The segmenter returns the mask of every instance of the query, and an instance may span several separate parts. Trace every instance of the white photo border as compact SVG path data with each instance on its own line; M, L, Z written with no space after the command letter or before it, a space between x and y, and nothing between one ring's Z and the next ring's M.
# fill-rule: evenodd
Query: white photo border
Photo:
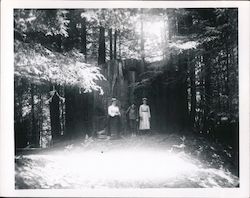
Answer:
M1 5L1 85L1 92L0 109L1 113L0 122L0 187L0 196L31 197L43 196L60 197L154 197L249 197L249 177L249 158L250 154L249 149L249 95L249 69L250 63L249 59L250 53L249 49L250 43L249 37L250 37L249 27L250 21L250 3L247 1L85 1L35 0L31 1L22 0L16 1L8 0L4 0ZM140 8L138 7L149 8L199 8L229 7L238 8L239 36L239 102L240 134L239 138L240 142L240 164L239 168L240 174L240 188L176 188L142 189L115 189L105 190L101 189L67 190L36 190L15 190L14 142L14 49L13 10L20 8L85 8Z

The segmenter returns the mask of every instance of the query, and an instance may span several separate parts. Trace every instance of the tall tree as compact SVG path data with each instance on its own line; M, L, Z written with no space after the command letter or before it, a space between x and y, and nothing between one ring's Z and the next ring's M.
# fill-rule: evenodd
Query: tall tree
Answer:
M101 26L100 25L99 32L99 40L98 55L98 64L101 65L105 63L106 61L106 54L105 39L105 28Z
M109 40L110 44L109 49L110 60L114 59L113 58L113 43L112 32L112 28L110 28L109 31Z
M188 55L188 63L190 71L190 86L191 92L190 90L191 94L191 104L190 117L190 121L193 128L195 123L196 109L196 81L195 68L196 64L192 64L191 66L190 59L190 52Z
M50 108L50 113L51 127L51 131L52 139L54 143L60 140L61 131L60 112L60 104L59 106L60 99L58 93L58 87L54 87L56 86L54 85L51 86L50 97L50 104L49 102Z
M84 16L81 22L81 52L84 54L85 58L85 62L87 63L87 30L86 23L86 19Z
M33 146L38 147L39 147L39 132L37 126L37 119L35 113L35 85L33 84L31 84L31 118L32 122L31 127L32 125L31 132L31 142L30 142Z
M143 9L141 9L140 12L140 35L141 33L140 38L140 45L141 61L141 67L140 69L142 73L145 71L145 56L144 41L145 43L144 38L144 27L143 22L144 24L143 20L144 21L143 17L144 13L143 14Z
M117 45L118 33L117 29L115 29L114 38L114 57L115 61L117 58Z

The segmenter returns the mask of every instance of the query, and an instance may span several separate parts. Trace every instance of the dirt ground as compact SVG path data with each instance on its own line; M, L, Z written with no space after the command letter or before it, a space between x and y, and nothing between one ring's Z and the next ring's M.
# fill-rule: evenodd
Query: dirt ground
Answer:
M237 166L234 162L235 156L231 147L226 147L214 142L208 141L205 137L178 135L174 134L162 135L156 134L151 136L147 135L134 137L128 136L117 140L95 139L80 139L76 141L61 145L49 150L32 153L20 153L15 156L15 185L16 189L71 189L94 188L185 188L236 187L240 184L237 172Z

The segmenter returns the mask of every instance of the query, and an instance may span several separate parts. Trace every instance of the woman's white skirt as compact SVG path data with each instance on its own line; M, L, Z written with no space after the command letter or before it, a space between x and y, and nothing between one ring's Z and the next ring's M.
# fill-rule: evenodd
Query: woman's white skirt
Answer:
M142 112L141 115L139 127L140 130L146 130L150 129L150 125L149 114L148 112Z

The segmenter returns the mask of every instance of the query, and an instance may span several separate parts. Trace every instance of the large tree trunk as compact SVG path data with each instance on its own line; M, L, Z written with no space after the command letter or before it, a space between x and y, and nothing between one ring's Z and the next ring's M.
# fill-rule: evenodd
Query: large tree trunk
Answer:
M38 140L40 147L41 145L41 136L43 128L43 103L42 94L40 90L38 94L39 99L38 108L39 115L38 122Z
M182 90L183 94L182 101L183 114L182 115L182 125L184 129L188 128L190 127L189 123L190 125L188 117L189 116L188 103L188 99L187 84L187 79L185 74L183 81ZM186 71L185 72L186 74Z
M175 36L177 32L177 25L176 27L177 21L176 23L175 9L168 9L167 13L168 17L168 22L169 26L168 24L169 30L168 29L169 33L169 40L171 40L173 36Z
M75 96L74 89L71 87L65 87L65 138L66 138L70 139L74 137L74 135L76 132L75 127L76 129L75 112Z
M111 96L117 96L117 89L115 89L116 87L118 76L118 65L117 61L114 61L112 65L113 69L112 67L113 71L112 76L111 91Z
M101 65L105 63L106 59L106 55L105 42L105 31L104 27L100 27L99 41L98 56L98 64Z
M122 59L121 55L122 57L121 52L122 54L121 49L122 42L121 39L121 34L119 30L119 59L121 60Z
M180 85L179 90L179 92L180 94L178 98L179 104L179 111L178 111L180 122L181 127L184 129L188 127L189 127L188 118L188 102L187 85L187 60L186 58L181 56L180 59L180 63L179 61L180 67L180 71L181 79L179 83L176 83Z
M110 52L109 51L110 59L111 61L113 58L113 45L112 32L112 28L110 28L109 31L109 40L110 44L109 48Z
M114 58L116 61L117 57L117 38L118 34L116 29L115 31L114 36Z
M87 133L89 137L90 136L93 135L93 130L95 130L95 123L93 122L94 118L94 102L93 93L86 93L84 94L80 93L78 88L74 87L66 87L65 90L65 137L70 138L68 139L79 138L83 138Z
M211 100L212 95L211 84L211 67L210 63L211 59L210 57L210 53L208 49L206 49L206 52L203 57L204 58L205 76L205 86L204 84L205 92L205 97L204 95L205 101L204 113L204 117L203 124L204 122L203 131L206 132L208 131L209 118L208 117L210 112Z
M196 85L195 80L196 82L195 75L195 64L188 67L190 67L190 77L191 93L191 103L190 120L191 124L194 128L195 121L196 111ZM189 60L188 63L189 65Z
M86 23L86 19L84 18L82 19L81 28L81 52L84 54L85 58L85 62L87 62L87 50L86 46L87 42L87 34Z
M31 127L32 125L31 130L32 128L31 135L31 144L36 147L39 147L39 136L37 128L37 120L35 114L35 86L34 84L31 84L31 120L32 118L31 123Z
M130 103L135 102L134 91L135 88L133 87L135 87L134 84L136 81L136 72L134 71L128 71L129 87L129 101Z
M58 52L62 52L62 45L63 39L62 35L58 34L60 35L56 35L55 40L56 38L57 48Z
M54 94L50 103L50 114L51 126L52 142L54 143L60 140L61 133L60 116L60 111L59 104L60 98L56 95L58 94ZM57 90L58 87L51 87L51 90Z
M28 135L30 127L27 126L27 119L24 119L23 116L23 95L25 92L24 93L26 83L20 78L19 77L15 77L14 86L15 87L14 94L14 123L15 143L15 148L22 148L27 146L28 140Z
M87 105L88 109L88 119L87 117L88 123L88 135L94 137L96 137L95 123L94 116L95 101L94 100L94 93L89 93L87 96L87 101L88 101Z
M226 78L225 82L226 84L225 86L226 94L228 97L227 101L226 102L227 105L226 106L227 110L230 110L230 93L229 76L230 72L229 63L230 65L229 60L229 49L227 41L225 44L226 60Z

